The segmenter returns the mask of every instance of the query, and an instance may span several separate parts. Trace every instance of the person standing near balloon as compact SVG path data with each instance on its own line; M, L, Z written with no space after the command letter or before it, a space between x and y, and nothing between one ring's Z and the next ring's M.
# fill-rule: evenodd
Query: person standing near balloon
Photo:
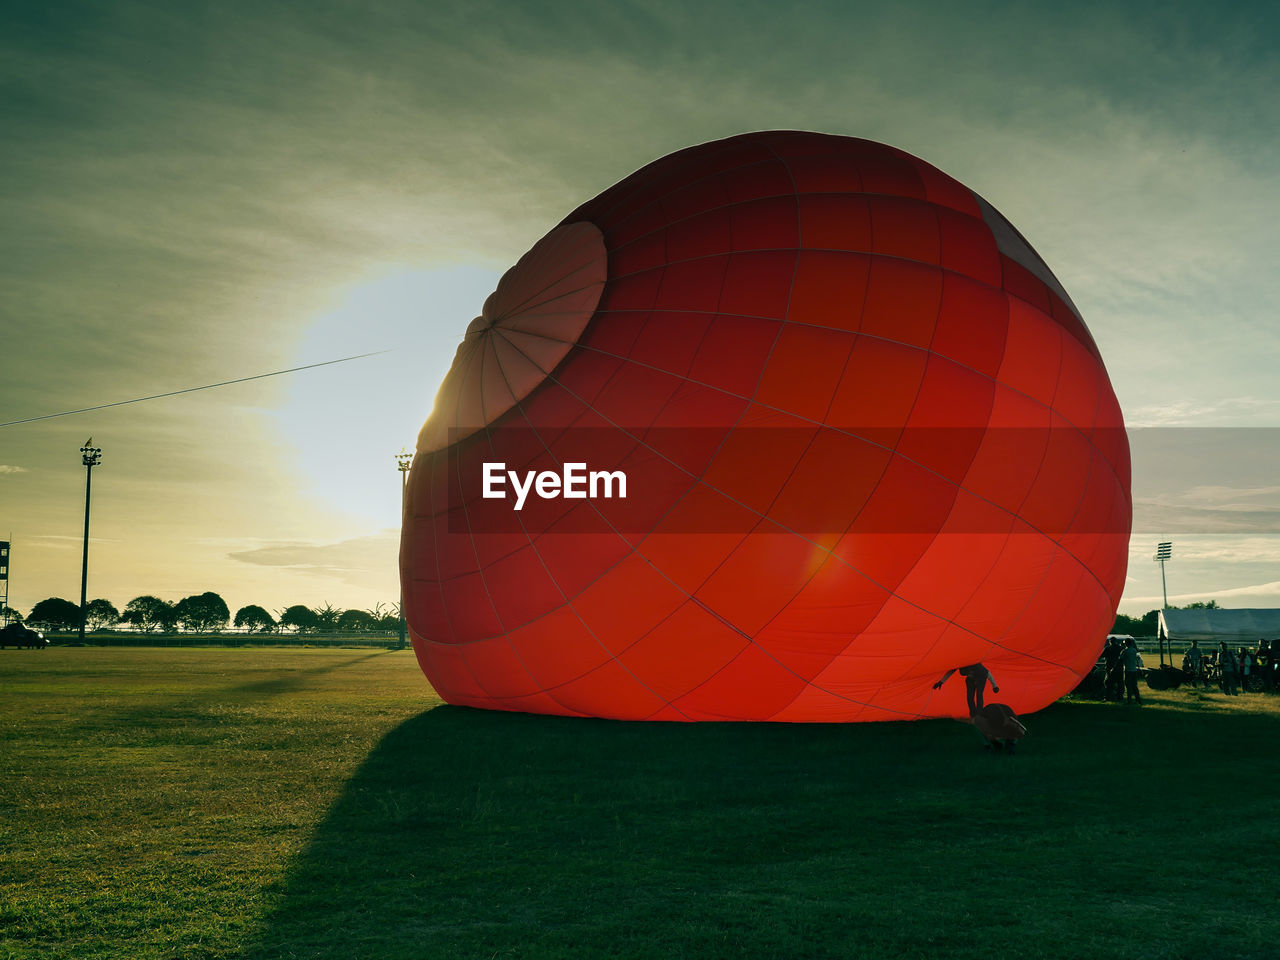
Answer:
M999 693L999 688L990 672L982 662L951 669L932 687L936 690L940 689L951 676L958 671L966 679L966 699L970 717L983 710L984 690L989 679L993 693Z
M1218 660L1221 679L1221 690L1228 695L1238 695L1239 671L1239 665L1234 653L1227 646L1223 640L1219 645Z
M1184 671L1192 677L1193 686L1198 687L1202 685L1204 674L1204 659L1202 651L1198 648L1198 640L1192 640L1191 645L1184 655Z
M1026 734L1026 728L1008 705L1000 703L984 705L984 693L988 680L994 693L999 693L999 688L988 668L982 662L951 669L932 687L939 690L951 676L958 671L966 679L966 698L970 721L986 739L986 749L1014 754L1016 741Z
M1120 701L1122 697L1123 681L1123 671L1121 663L1121 648L1120 641L1115 638L1108 638L1103 653L1103 658L1105 667L1104 682L1104 697L1108 700Z
M1270 643L1266 638L1259 638L1255 656L1260 687L1264 691L1273 689L1272 678L1272 655Z
M1238 647L1236 654L1239 667L1241 692L1250 692L1252 680L1255 673L1256 662L1252 652L1246 647Z
M1143 664L1134 639L1129 637L1124 643L1120 658L1124 673L1125 695L1125 703L1135 703L1142 705L1138 684L1138 680Z

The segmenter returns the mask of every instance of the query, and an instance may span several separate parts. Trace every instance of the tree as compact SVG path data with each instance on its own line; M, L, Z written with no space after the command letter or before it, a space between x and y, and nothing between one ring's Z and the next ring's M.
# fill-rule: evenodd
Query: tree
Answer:
M293 627L299 632L305 632L316 629L319 625L319 621L314 611L301 604L292 606L279 613L279 624L283 627Z
M400 625L400 616L398 604L386 604L379 602L372 608L368 612L373 619L376 629L386 632L398 632Z
M65 629L79 626L80 620L80 606L62 598L48 598L37 603L32 609L26 622L41 624L50 629Z
M371 614L365 611L353 609L349 609L342 612L337 622L337 628L342 631L355 632L364 632L373 630L377 628L377 621Z
M213 592L206 592L202 594L187 597L179 601L174 608L176 618L185 630L196 632L211 632L225 627L230 619L229 609L221 596Z
M333 607L330 603L326 602L322 607L312 608L317 620L317 629L322 632L332 632L338 627L338 623L343 612L340 608Z
M1114 626L1111 632L1115 634L1130 635L1137 637L1155 637L1158 632L1158 623L1159 609L1152 609L1139 618L1132 617L1125 615L1118 615ZM1168 609L1176 610L1181 609L1201 609L1212 610L1221 609L1215 600L1193 602L1184 606L1170 605Z
M116 623L120 620L120 613L111 602L105 599L96 599L89 602L86 606L86 625L88 629L98 630Z
M120 618L122 622L131 623L148 633L158 629L172 633L176 628L177 620L174 605L153 596L145 595L133 599L129 602Z
M1158 610L1151 610L1141 617L1137 618L1121 614L1117 617L1111 633L1121 635L1131 635L1137 637L1154 637L1157 633L1157 626Z
M245 627L251 631L256 629L260 632L268 632L277 623L270 613L262 607L257 605L249 605L239 609L236 613L234 623L235 627Z
M4 606L0 608L0 620L8 622L14 622L21 623L24 619L21 613L12 607Z

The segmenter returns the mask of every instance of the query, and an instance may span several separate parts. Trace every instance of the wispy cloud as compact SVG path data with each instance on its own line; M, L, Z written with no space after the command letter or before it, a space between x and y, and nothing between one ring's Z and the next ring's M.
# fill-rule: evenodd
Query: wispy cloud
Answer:
M8 475L28 472L26 468L20 466L4 464L0 464L0 475Z
M1257 584L1223 589L1208 590L1197 593L1187 593L1171 595L1167 598L1171 605L1181 605L1213 599L1227 607L1274 606L1274 598L1280 597L1280 580ZM1126 595L1125 606L1150 605L1157 608L1161 606L1164 598L1160 595L1130 597Z
M1165 535L1188 534L1222 534L1231 533L1245 535L1280 534L1280 487L1233 488L1226 486L1197 486L1178 492L1134 497L1134 531L1164 531Z
M1214 427L1161 427L1131 430L1129 435L1133 460L1134 531L1174 534L1280 534L1280 430L1269 428Z
M1148 503L1135 503L1134 534L1148 534L1158 530L1160 537L1193 533L1235 533L1243 535L1266 533L1280 533L1280 516L1273 511L1197 509Z
M1280 564L1280 536L1225 536L1213 537L1192 536L1174 540L1174 556L1171 563L1206 563L1215 565L1266 564ZM1131 573L1142 562L1151 560L1154 552L1155 541L1135 538L1130 545Z
M388 572L396 569L399 538L398 531L384 531L379 534L328 543L296 541L270 543L253 549L228 553L229 558L251 565L285 568L301 573L338 580L363 586L373 580L379 583L385 582Z
M83 543L83 537L67 535L37 535L25 540L26 545L33 547L60 550L71 549ZM118 539L93 537L89 538L91 544L97 543L102 544L123 542Z
M1236 425L1249 426L1257 423L1260 418L1271 417L1280 411L1280 399L1249 397L1228 397L1215 400L1201 400L1185 398L1140 405L1125 412L1128 427L1171 427L1175 426Z

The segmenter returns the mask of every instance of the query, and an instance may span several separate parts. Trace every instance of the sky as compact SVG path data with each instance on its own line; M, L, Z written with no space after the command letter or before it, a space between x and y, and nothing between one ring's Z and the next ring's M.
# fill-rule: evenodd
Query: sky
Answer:
M393 455L413 443L464 330L503 271L570 210L652 159L693 144L758 129L807 129L884 141L928 160L981 194L1018 226L1070 293L1099 345L1133 437L1135 522L1123 612L1140 613L1162 602L1156 541L1175 542L1166 573L1170 603L1214 599L1226 607L1280 606L1280 347L1274 306L1280 299L1280 129L1273 107L1280 84L1280 14L1274 4L1124 3L588 2L114 3L5 3L0 26L0 423L0 456L0 539L13 539L9 604L24 612L49 595L79 600L85 481L79 449L90 435L104 453L93 473L89 594L122 606L142 593L172 600L213 589L230 605L371 607L396 602L400 478ZM49 419L34 418L373 352L374 356L207 390Z

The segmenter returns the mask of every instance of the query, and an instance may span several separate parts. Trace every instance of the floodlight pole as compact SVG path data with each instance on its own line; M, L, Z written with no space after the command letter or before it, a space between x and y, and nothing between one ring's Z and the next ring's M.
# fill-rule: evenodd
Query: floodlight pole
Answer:
M80 606L79 641L83 643L85 639L87 591L87 578L90 520L91 488L92 468L100 463L102 452L101 448L92 446L92 436L80 449L83 464L86 468L86 485L82 565L82 576Z
M1161 558L1160 562L1162 578L1162 610L1168 610L1167 595L1167 588L1165 576L1165 559ZM1164 664L1164 647L1167 637L1159 637L1160 662L1162 667ZM1172 666L1172 651L1170 647L1170 660Z
M403 446L401 450L396 456L397 466L402 478L402 528L403 524L407 497L407 477L412 464L413 456ZM403 581L401 576L400 585L399 614L399 645L402 650L405 646L407 641L407 628L404 607Z
M1162 610L1168 610L1167 593L1167 587L1165 573L1165 562L1171 558L1172 542L1161 542L1157 544L1157 549L1154 559L1160 563L1162 579L1162 595L1163 601ZM1164 664L1164 644L1168 637L1158 637L1161 662L1162 667ZM1170 646L1170 664L1173 664L1172 651Z

